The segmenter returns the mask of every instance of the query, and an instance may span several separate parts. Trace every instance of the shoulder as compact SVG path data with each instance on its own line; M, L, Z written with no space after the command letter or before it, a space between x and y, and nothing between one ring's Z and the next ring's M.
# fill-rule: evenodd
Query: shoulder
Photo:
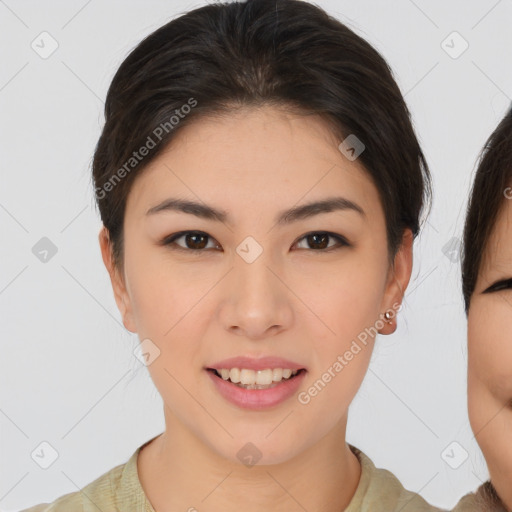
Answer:
M124 503L124 498L128 496L133 490L132 486L133 482L133 470L136 469L136 459L135 459L138 449L127 462L119 465L113 468L94 480L78 491L66 494L60 497L51 503L41 504L36 505L20 512L97 512L99 508L103 512L118 510L118 505Z
M351 446L351 449L358 458L361 464L362 471L359 485L353 498L349 506L345 512L360 512L364 511L379 512L393 512L397 511L406 512L442 512L442 510L429 504L427 501L418 494L405 489L400 482L390 471L380 468L376 468L372 461L360 450Z

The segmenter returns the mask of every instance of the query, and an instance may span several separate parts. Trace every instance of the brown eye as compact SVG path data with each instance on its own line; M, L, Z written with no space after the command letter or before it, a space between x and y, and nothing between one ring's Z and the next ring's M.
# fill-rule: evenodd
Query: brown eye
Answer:
M306 249L318 250L323 251L334 249L351 245L344 238L338 235L332 233L326 232L314 232L306 234L299 240L305 240L308 246ZM329 245L329 239L333 239L337 241L337 245Z
M170 235L163 239L160 244L174 249L192 253L200 253L207 249L208 240L215 240L206 233L198 231L185 231ZM300 240L305 240L308 246L307 249L319 252L326 252L346 246L350 246L346 239L342 236L327 232L312 232L303 236ZM218 248L218 244L208 248ZM177 241L183 238L183 242L179 243ZM333 239L336 243L329 244Z
M208 240L215 240L204 232L194 231L186 231L182 232L176 233L165 238L161 243L162 245L169 246L173 249L181 250L191 252L204 252L203 249L207 248ZM184 245L177 243L179 239L184 239Z

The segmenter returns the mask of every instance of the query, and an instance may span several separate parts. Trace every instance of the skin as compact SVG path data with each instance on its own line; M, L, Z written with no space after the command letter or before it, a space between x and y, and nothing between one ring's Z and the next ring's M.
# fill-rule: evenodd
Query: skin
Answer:
M375 323L393 304L400 303L410 278L412 263L412 233L407 229L393 263L389 259L384 215L376 187L357 160L351 163L338 149L338 142L320 118L291 115L273 107L242 110L227 117L196 121L179 132L171 145L138 176L128 196L124 223L125 237L124 274L112 265L108 233L103 227L99 236L104 263L109 271L116 300L126 328L157 345L161 353L147 368L164 402L166 431L143 449L138 460L139 478L146 494L157 512L196 509L203 511L235 511L242 502L246 511L340 511L348 505L360 481L360 464L345 442L348 407L366 374L374 339L307 405L300 404L295 396L266 411L247 411L230 404L217 391L204 367L232 356L278 356L297 361L308 370L299 392L307 390L349 347L358 334ZM324 213L283 226L275 225L274 219L281 210L335 195L350 199L364 209L364 216L351 210ZM170 211L148 216L146 211L170 196L195 200L227 211L230 219L224 223ZM181 230L198 230L207 234L207 248L198 254L197 244L183 237L175 242L186 252L158 244L162 239ZM236 253L236 247L250 235L264 248L259 258L250 265ZM350 247L328 238L329 251L303 237L310 232L327 231L347 238ZM245 467L235 455L249 441L263 454L256 466ZM383 335L395 332L395 319L380 330Z
M498 281L512 278L512 201L505 202L487 245L468 313L468 407L472 429L485 457L493 484L508 510L512 510L512 433L512 287L486 293L482 293Z

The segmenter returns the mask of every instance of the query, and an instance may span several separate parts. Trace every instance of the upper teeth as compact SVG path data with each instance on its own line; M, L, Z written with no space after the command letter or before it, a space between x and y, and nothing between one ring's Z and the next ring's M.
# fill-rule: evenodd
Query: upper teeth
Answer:
M246 385L268 385L273 383L271 382L279 382L283 379L287 379L294 375L299 371L295 369L287 369L279 368L259 370L232 368L230 369L221 369L217 371L224 380L230 380L234 383L240 383Z

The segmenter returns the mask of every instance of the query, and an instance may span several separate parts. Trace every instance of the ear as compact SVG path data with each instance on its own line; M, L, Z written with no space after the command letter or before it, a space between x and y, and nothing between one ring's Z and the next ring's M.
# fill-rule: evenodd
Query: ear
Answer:
M103 261L110 277L116 303L121 314L124 326L129 331L135 333L137 332L132 312L131 303L129 296L127 292L124 279L119 270L114 264L112 253L112 249L108 229L103 225L99 233L99 242Z
M402 303L405 291L409 283L412 271L413 259L413 242L414 238L411 229L406 229L403 234L401 244L394 258L393 264L389 270L385 293L382 304L382 312L381 316L384 326L379 331L380 334L392 334L397 329L397 315ZM384 315L388 311L390 318L386 319Z

